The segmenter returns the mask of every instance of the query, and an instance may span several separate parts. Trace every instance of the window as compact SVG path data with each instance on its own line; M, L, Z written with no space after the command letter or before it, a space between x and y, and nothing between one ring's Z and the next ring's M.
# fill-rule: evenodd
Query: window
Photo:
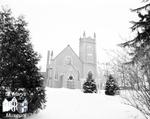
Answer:
M87 45L87 50L88 52L92 52L93 50L92 46L90 44L88 47Z
M52 69L50 69L49 72L49 78L52 79Z
M93 56L93 54L91 53L86 54L89 56Z
M87 57L88 59L86 60L91 61L93 60L93 50L92 46L88 45L90 46L87 46Z
M55 79L58 80L58 72L55 72Z
M72 61L72 58L70 56L66 56L65 60L65 64L70 65L71 65Z

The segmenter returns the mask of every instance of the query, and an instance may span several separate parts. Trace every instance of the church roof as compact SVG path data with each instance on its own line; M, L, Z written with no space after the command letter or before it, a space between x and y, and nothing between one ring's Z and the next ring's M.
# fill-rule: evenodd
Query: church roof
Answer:
M66 47L54 58L52 59L54 60L60 55L64 52L65 52L66 49L70 49L73 53L73 55L74 53L76 57L82 62L82 61L79 57L71 47L68 43L67 47Z

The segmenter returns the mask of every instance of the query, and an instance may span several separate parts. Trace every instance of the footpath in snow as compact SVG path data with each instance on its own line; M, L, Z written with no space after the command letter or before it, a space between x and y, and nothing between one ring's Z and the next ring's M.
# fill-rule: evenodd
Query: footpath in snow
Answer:
M45 109L40 111L39 113L32 116L27 119L145 119L144 117L139 111L132 107L127 105L123 104L123 101L119 95L113 96L106 96L102 90L99 94L85 94L80 91L81 90L75 89L74 90L68 89L63 89L65 88L60 89L46 88L47 100L46 107Z

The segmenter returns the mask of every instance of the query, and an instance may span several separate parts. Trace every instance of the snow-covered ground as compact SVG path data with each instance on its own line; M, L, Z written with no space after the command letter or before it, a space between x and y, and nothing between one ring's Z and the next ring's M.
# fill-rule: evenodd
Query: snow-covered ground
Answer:
M81 91L77 89L73 90L69 89L58 89L46 88L47 97L47 101L45 110L41 110L39 113L28 118L29 119L145 119L144 117L139 111L132 107L124 104L122 99L119 95L113 96L106 96L102 90L99 94L85 94L81 92Z

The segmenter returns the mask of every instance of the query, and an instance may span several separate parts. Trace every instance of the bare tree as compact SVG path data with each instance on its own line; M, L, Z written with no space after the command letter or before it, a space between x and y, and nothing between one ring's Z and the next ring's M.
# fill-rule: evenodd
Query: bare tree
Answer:
M141 111L146 118L149 119L150 115L150 93L148 80L144 70L141 68L143 61L141 60L142 61L138 63L133 65L134 64L126 63L131 58L126 56L128 55L124 54L124 55L118 51L119 52L114 52L116 55L113 59L111 63L110 64L111 70L115 77L119 83L123 93L121 93L121 95L125 100L126 98L126 104L130 105Z

